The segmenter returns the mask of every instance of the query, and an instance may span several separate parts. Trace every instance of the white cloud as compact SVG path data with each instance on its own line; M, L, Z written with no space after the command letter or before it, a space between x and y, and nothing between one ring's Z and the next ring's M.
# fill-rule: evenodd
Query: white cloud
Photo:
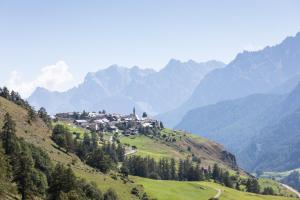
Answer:
M49 90L54 91L63 91L70 88L74 83L74 78L72 74L69 70L69 66L63 61L58 61L56 64L43 67L35 80L29 81L23 81L22 78L21 74L17 71L15 70L11 72L9 79L7 84L9 88L19 92L22 96L26 98L34 91L36 87L43 87Z

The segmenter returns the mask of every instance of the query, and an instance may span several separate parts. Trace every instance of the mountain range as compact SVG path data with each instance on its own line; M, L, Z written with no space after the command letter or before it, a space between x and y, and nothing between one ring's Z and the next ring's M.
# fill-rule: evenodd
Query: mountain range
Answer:
M300 167L300 161L298 158L300 143L299 137L300 131L300 83L289 94L279 95L261 94L251 95L240 99L224 101L213 105L206 106L189 111L176 128L191 131L196 131L204 136L219 142L225 145L225 147L236 153L239 163L243 167L251 171L263 170L264 171L285 171L294 169Z
M164 68L157 72L151 69L141 69L137 67L127 68L114 65L94 73L88 73L85 78L83 83L76 87L64 92L52 92L42 88L37 88L34 92L27 100L36 107L45 107L51 113L88 110L93 111L104 109L111 112L129 113L135 105L137 112L146 112L151 115L165 112L174 109L184 102L191 94L200 81L206 74L215 69L224 67L224 63L217 61L210 61L203 63L197 63L191 60L185 62L181 62L172 58Z
M237 55L235 59L223 68L214 70L202 79L189 99L178 108L158 116L160 120L164 121L167 126L172 127L179 123L182 118L188 111L198 107L216 103L221 101L239 98L258 93L286 93L295 87L299 80L300 69L299 65L300 61L300 32L294 37L289 37L287 38L279 44L271 47L267 47L261 50L253 52L244 51L244 52Z
M263 170L289 170L300 166L300 162L296 158L300 143L297 139L300 104L300 88L298 84L300 80L300 32L296 36L287 38L279 44L253 52L245 51L237 55L235 59L227 65L217 61L211 61L204 63L197 63L193 61L183 62L172 59L162 70L157 71L135 67L129 69L115 65L103 70L93 73L88 73L83 83L65 92L51 92L39 87L28 100L32 104L37 107L44 106L52 113L66 111L81 110L85 109L90 111L104 109L110 112L130 112L134 105L139 113L145 111L164 122L165 126L190 131L220 142L228 149L236 154L239 164L250 171Z

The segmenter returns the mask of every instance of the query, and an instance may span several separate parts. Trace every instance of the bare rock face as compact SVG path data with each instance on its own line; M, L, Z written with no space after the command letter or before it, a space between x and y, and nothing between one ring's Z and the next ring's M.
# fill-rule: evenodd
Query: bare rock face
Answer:
M227 163L229 163L230 167L233 169L237 170L238 168L238 167L235 156L231 153L227 151L223 150L225 151L222 151L222 156L221 160L222 160Z
M82 83L76 87L64 92L54 92L39 88L27 99L34 107L45 107L49 113L54 114L58 112L81 111L84 109L90 111L95 111L104 109L110 112L129 113L134 105L137 109L137 113L146 112L152 116L161 113L174 109L187 100L195 88L205 75L217 68L225 67L224 63L216 61L211 61L200 63L195 62L191 60L186 62L172 59L165 67L159 71L155 71L151 69L144 69L137 67L128 68L114 65L102 70L92 73L88 73Z

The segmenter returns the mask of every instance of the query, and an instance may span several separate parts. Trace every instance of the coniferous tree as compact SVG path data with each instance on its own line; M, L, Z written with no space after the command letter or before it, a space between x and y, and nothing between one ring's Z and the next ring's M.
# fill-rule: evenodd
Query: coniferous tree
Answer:
M7 87L3 87L1 92L1 96L4 98L8 100L10 100L10 93Z
M5 155L3 147L2 149L2 145L0 142L0 196L6 192L7 191L13 191L14 186L13 186L12 182L11 167L6 156Z
M176 180L177 179L176 170L176 163L174 158L172 158L170 164L170 175L172 180Z
M223 172L223 179L222 177L225 186L227 187L231 187L232 189L233 185L233 182L231 177L228 171L227 170L224 174Z
M29 198L33 193L32 189L33 191L34 184L32 179L33 171L33 163L32 159L26 151L25 152L21 152L18 157L19 157L19 161L16 167L15 172L14 178L17 183L18 189L20 192L22 196L22 200L30 199Z
M148 116L146 112L143 112L142 116L143 118L147 118L147 116Z
M44 107L41 107L38 111L38 116L44 121L48 128L52 128L51 119L46 110Z
M111 188L107 189L109 190L104 194L104 200L118 200L119 199L116 192Z
M30 107L30 109L28 109L28 122L31 123L31 122L36 120L36 114L33 108Z
M257 179L250 179L250 178L247 180L246 187L247 192L255 193L259 193L260 191L260 187L258 182Z
M182 181L183 179L184 181L184 164L182 159L180 159L179 162L178 175L178 179Z
M4 124L2 128L1 137L3 143L3 147L5 151L6 154L11 155L17 151L17 149L16 151L18 145L16 139L17 141L16 137L15 132L16 134L15 122L14 122L9 114L10 113L6 113L4 117Z
M76 178L74 174L70 168L66 169L63 165L59 164L57 164L51 175L51 179L50 179L48 192L50 195L50 199L54 199L52 200L58 199L61 192L67 193L74 189L76 185Z

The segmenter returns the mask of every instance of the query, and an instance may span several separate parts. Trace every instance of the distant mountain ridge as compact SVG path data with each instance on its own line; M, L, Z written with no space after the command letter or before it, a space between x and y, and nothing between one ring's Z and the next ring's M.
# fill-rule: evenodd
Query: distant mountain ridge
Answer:
M226 100L234 99L243 97L257 93L284 93L285 88L291 89L298 83L300 72L300 32L294 37L288 37L279 44L271 47L267 47L261 50L253 52L244 51L244 52L237 55L235 59L224 68L214 70L202 79L189 99L178 108L174 110L158 116L157 118L165 122L167 126L172 127L179 123L185 113L192 109Z
M300 167L300 161L298 158L300 146L300 82L289 94L281 95L271 95L263 94L253 95L239 99L226 101L211 105L195 109L187 113L177 128L195 132L223 144L230 150L235 153L241 166L251 171L261 170L268 171L285 171L294 169Z
M134 105L139 113L145 111L152 115L168 111L175 108L185 101L192 93L194 89L203 77L212 70L225 66L224 63L217 61L210 61L202 63L197 63L191 60L185 62L181 62L172 58L165 68L157 72L151 69L141 69L138 67L127 68L113 65L105 69L92 73L88 73L85 78L83 83L76 87L64 92L52 92L42 88L37 88L34 92L27 100L36 107L45 107L51 113L67 111L79 111L84 109L94 111L105 109L111 112L129 113Z

